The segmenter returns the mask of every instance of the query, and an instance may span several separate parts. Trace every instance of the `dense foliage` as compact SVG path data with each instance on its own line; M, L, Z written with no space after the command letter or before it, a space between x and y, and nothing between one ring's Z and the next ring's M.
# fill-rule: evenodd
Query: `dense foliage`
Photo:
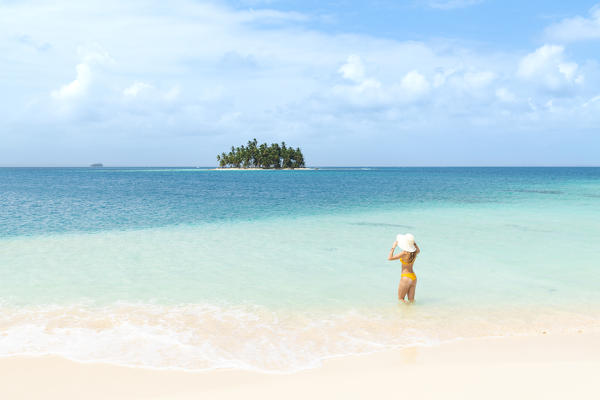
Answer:
M258 145L257 140L253 139L252 141L248 141L247 146L236 147L232 147L230 152L217 155L217 159L220 167L251 168L272 168L276 169L287 168L301 168L305 167L303 155L300 148L287 147L284 141L280 144L274 143L269 146L265 143Z

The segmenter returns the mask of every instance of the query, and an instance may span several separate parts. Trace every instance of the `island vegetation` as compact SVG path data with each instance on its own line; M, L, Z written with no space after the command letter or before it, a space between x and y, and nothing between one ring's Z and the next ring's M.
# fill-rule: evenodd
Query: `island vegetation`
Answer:
M246 146L232 147L230 152L217 155L217 159L220 168L247 168L270 169L286 169L305 168L305 163L303 155L299 147L295 149L287 146L284 141L280 144L274 143L270 145L263 143L259 145L256 139L248 142Z

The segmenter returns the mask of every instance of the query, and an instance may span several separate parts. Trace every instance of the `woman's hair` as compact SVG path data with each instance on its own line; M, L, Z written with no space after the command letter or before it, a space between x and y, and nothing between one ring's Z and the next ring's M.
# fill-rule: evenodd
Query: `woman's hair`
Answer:
M407 263L411 263L414 262L415 259L417 254L416 251L414 252L409 252L408 255L408 259Z

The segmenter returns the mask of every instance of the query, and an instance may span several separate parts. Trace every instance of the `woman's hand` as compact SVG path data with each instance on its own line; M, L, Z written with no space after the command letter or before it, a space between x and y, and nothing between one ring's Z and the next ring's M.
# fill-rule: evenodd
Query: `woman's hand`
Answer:
M393 243L393 247L391 248L395 249L396 248L398 243L397 240Z

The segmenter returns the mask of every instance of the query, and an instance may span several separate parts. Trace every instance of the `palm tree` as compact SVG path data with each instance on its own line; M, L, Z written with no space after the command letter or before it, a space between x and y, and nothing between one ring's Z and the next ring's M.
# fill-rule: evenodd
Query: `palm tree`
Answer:
M304 167L304 159L300 148L287 147L284 141L281 146L277 143L273 143L269 146L266 142L259 145L255 137L252 141L248 141L247 146L231 147L231 151L227 154L224 152L216 156L220 167L227 167L246 168L250 167L261 168L273 168L277 169L284 168L297 168Z
M282 142L281 148L282 168L291 168L291 150L293 149L288 149L285 143L286 142Z
M298 168L304 168L305 166L303 155L299 147L298 147L295 152L297 167Z
M268 162L267 153L267 145L268 144L264 143L259 146L258 151L258 167L261 168L265 168Z

